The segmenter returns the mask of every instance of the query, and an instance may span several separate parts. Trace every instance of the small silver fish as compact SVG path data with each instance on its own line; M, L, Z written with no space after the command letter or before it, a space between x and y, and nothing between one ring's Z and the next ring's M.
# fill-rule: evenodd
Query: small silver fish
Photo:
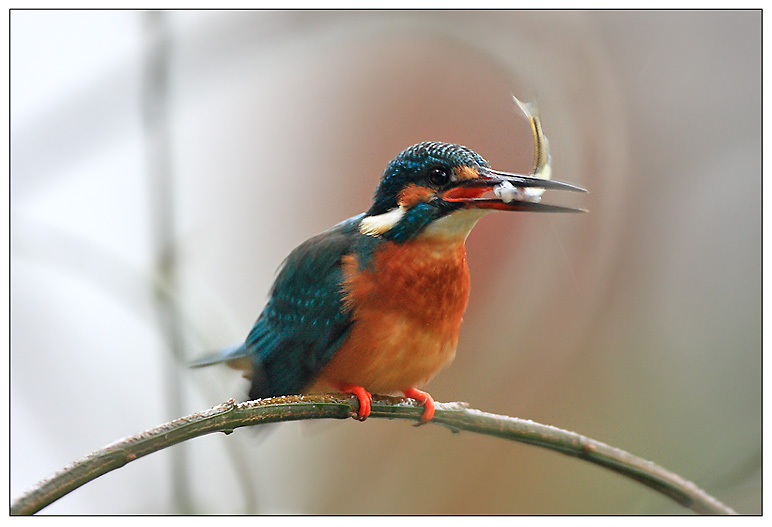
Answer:
M528 175L544 179L551 180L551 161L548 138L544 135L536 103L523 103L513 95L513 99L529 121L532 129L534 140L534 156L532 166ZM538 203L546 189L536 188L524 188L516 187L507 181L494 188L494 194L506 203L516 200L524 200Z

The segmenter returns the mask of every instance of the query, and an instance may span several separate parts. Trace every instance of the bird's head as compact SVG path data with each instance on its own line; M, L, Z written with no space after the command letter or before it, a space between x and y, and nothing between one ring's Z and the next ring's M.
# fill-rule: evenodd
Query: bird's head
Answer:
M378 236L397 242L403 242L422 234L455 238L463 241L479 218L492 210L543 212L579 212L582 210L543 204L533 200L495 197L485 197L486 193L506 184L510 188L535 188L582 191L580 187L535 177L506 173L491 169L489 163L477 153L463 146L439 142L422 142L406 149L389 163L376 190L371 207L361 222L359 231L372 236Z

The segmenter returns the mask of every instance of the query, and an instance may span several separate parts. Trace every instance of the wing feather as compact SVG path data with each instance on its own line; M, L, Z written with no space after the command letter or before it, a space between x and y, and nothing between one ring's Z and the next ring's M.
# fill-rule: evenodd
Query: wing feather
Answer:
M351 252L360 234L357 227L362 216L357 216L339 224L327 231L310 239L299 246L287 257L272 288L269 301L246 339L246 350L256 368L249 397L257 398L298 393L313 380L344 341L354 322L343 301L343 271L341 265L342 258Z

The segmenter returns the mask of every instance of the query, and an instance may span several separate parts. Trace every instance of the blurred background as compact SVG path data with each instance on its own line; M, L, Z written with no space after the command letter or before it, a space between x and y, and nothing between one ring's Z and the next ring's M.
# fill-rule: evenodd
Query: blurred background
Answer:
M592 190L565 203L590 208L585 216L502 214L484 217L466 242L473 289L454 363L426 387L438 401L466 401L476 408L567 428L642 456L688 478L741 513L761 513L761 11L560 11L406 12L15 11L11 12L11 498L70 462L114 440L246 394L247 382L227 367L188 371L183 362L244 338L263 306L276 269L293 246L366 208L387 161L413 142L438 140L469 145L502 171L527 171L532 159L531 131L510 97L538 102L552 152L554 177ZM403 421L285 423L262 435L250 429L204 437L138 460L75 491L42 511L51 514L196 513L429 514L679 514L687 511L662 496L607 470L540 448L432 426L416 428Z

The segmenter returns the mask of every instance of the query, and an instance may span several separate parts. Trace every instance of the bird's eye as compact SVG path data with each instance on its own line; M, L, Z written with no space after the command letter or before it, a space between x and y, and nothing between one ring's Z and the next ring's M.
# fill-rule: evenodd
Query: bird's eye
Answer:
M440 187L446 184L450 181L450 176L449 169L442 167L434 167L429 170L428 176L428 180L431 184L435 186Z

